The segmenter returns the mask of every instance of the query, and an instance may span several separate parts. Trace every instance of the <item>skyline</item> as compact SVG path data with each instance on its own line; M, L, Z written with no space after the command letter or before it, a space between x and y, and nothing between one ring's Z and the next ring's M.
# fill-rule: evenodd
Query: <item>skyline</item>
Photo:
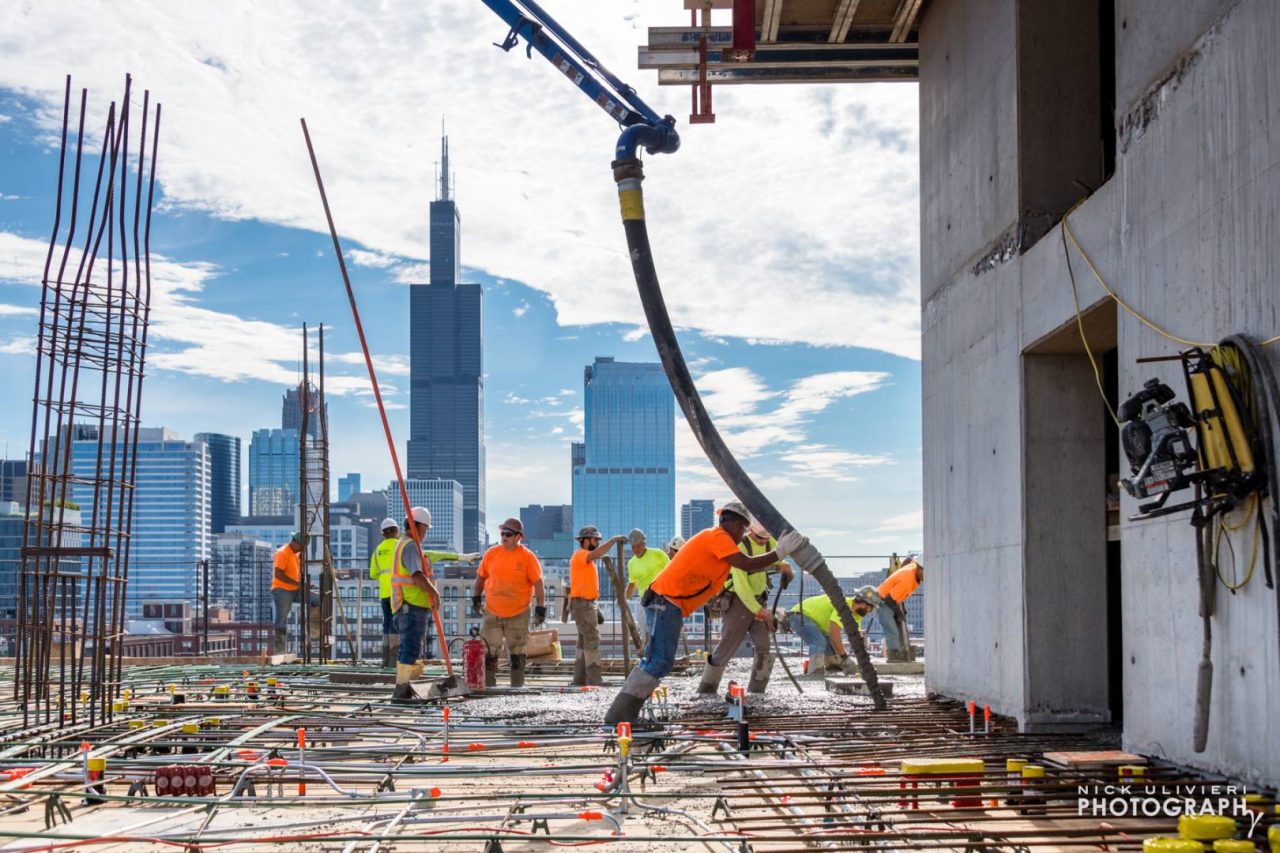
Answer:
M569 443L581 435L580 371L600 354L631 362L655 360L631 280L607 166L614 131L552 72L492 49L493 24L477 4L442 0L429 8L392 4L376 17L347 9L309 34L315 43L341 42L367 63L338 76L314 65L286 68L271 51L262 65L211 7L195 4L184 14L126 1L100 33L51 6L23 8L0 70L0 387L14 400L30 399L34 298L52 219L51 127L60 120L62 73L87 88L95 120L118 92L126 67L165 104L152 247L155 288L144 421L182 433L220 432L248 441L253 430L274 425L283 393L298 383L300 324L325 322L333 472L360 471L370 484L391 480L391 468L295 121L303 114L312 128L402 460L408 435L407 283L429 275L428 218L441 113L449 116L454 194L467 211L468 247L462 275L485 291L487 509L501 519L527 504L569 502ZM859 553L920 545L916 91L913 84L724 90L717 124L690 128L683 123L687 93L643 82L652 103L680 117L686 149L649 170L651 221L660 273L687 359L723 434L771 498L824 548ZM612 10L583 5L559 16L597 44L599 58L638 84L633 51L646 26L672 22L628 2ZM677 502L728 497L681 420L676 421ZM142 23L177 46L173 52L126 60L110 39L111 28ZM306 7L286 3L258 16L259 35L288 49ZM38 32L60 26L87 45L82 56L49 58L38 51ZM30 429L16 408L0 416L0 435L11 458L23 455ZM756 145L763 127L783 149L803 146L810 155L782 169ZM860 203L841 207L818 191L836 174ZM721 151L752 175L746 183L708 152ZM367 79L385 71L390 77L371 100ZM539 117L552 109L564 118L551 127ZM424 60L414 34L429 33Z

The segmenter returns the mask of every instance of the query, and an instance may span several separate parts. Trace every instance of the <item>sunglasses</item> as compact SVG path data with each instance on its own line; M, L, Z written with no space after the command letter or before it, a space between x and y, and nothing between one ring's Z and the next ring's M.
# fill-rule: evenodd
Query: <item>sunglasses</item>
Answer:
M500 530L500 537L505 538L515 537L519 535L519 534L513 531L507 530Z

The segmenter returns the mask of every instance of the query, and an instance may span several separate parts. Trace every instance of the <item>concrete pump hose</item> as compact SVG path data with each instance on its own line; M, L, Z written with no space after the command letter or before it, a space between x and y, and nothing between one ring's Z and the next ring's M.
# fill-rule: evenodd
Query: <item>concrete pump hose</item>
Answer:
M622 156L612 164L629 252L640 297L655 345L676 398L694 434L713 466L734 494L765 527L779 536L794 528L757 487L729 450L706 410L684 360L665 305L652 256L644 214L642 188L643 168L638 156ZM840 617L853 653L877 710L886 710L887 704L855 619L838 583L815 546L808 544L791 556L801 569L813 577L830 599Z

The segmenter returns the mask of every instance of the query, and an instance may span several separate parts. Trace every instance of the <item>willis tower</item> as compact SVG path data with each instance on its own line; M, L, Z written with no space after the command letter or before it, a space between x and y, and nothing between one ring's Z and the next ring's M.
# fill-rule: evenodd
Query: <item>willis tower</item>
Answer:
M430 202L430 283L410 285L410 434L407 447L407 475L412 478L440 478L460 482L463 492L463 551L482 551L485 541L485 462L483 409L482 286L459 283L461 218L450 190L448 138L442 136L442 159L437 200Z

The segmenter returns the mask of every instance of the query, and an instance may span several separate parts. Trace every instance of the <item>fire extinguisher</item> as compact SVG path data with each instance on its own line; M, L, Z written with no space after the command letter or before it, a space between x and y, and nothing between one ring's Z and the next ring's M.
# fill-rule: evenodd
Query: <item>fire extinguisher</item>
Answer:
M470 631L470 638L463 643L464 676L466 685L469 691L482 692L485 688L486 679L485 668L486 645L479 635L479 628L472 627Z

